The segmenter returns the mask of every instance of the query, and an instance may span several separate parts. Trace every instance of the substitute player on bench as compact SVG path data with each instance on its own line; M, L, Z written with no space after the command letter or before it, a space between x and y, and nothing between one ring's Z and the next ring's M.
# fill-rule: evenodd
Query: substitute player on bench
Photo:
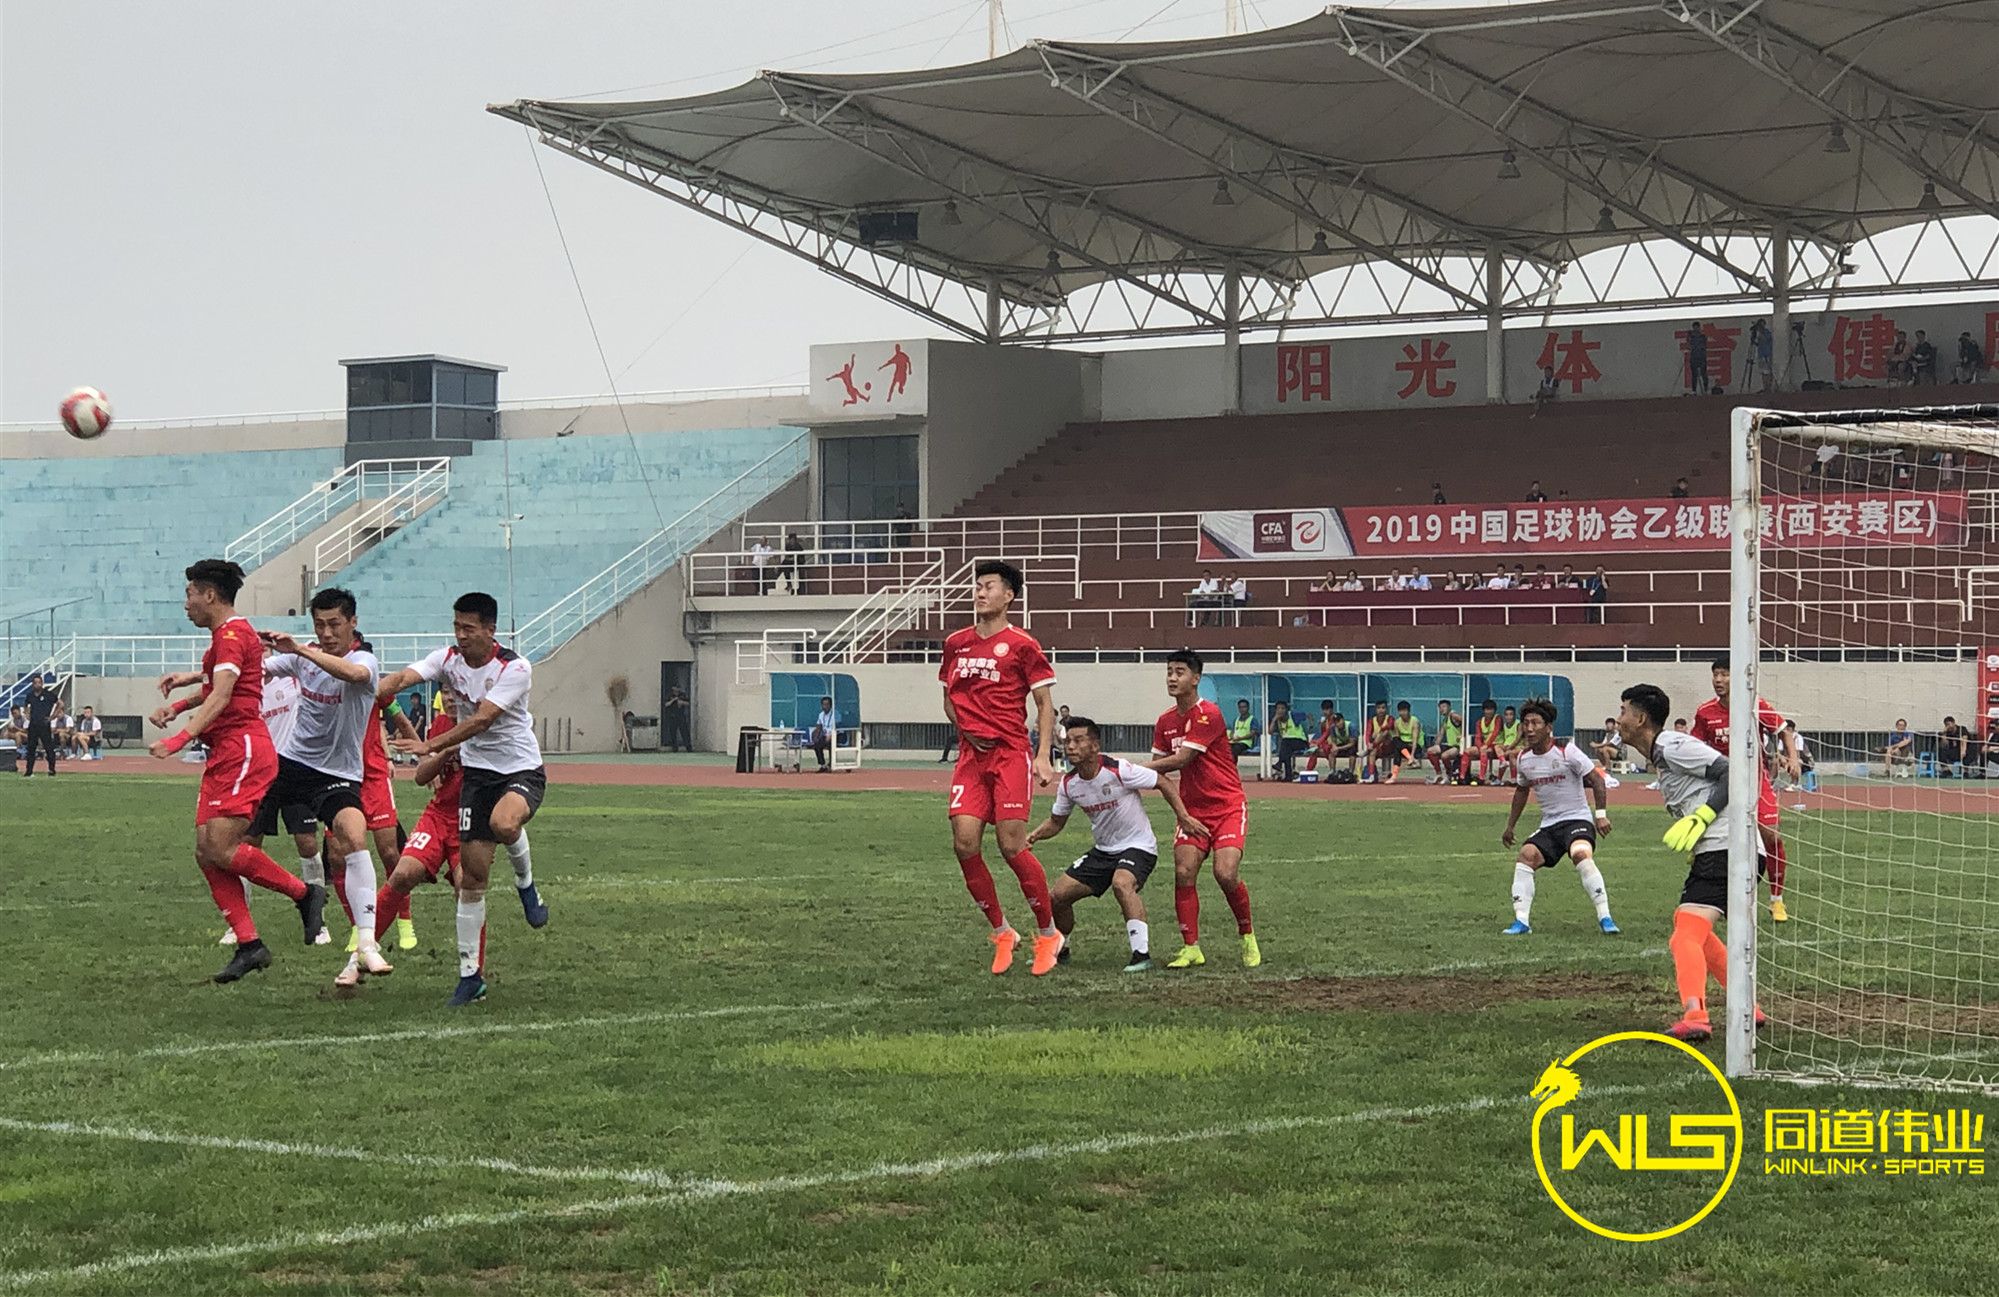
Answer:
M1501 935L1516 936L1531 934L1530 915L1535 889L1535 871L1558 863L1565 855L1575 864L1580 882L1596 910L1600 931L1609 936L1621 932L1611 917L1605 885L1592 856L1597 837L1610 834L1606 786L1592 759L1572 742L1558 742L1553 734L1558 712L1550 700L1528 700L1521 709L1520 722L1524 746L1517 759L1517 785L1501 840L1508 848L1514 844L1517 823L1532 793L1541 806L1541 825L1535 834L1521 847L1515 863L1512 898L1515 920ZM1596 802L1593 822L1585 797L1586 791Z
M1056 927L1064 939L1058 962L1068 963L1076 900L1112 891L1124 915L1131 953L1123 972L1150 971L1149 934L1140 892L1157 862L1157 841L1139 795L1147 788L1157 788L1174 812L1180 829L1204 836L1207 828L1188 814L1172 781L1162 781L1152 768L1101 755L1101 735L1094 720L1071 716L1066 723L1064 749L1071 770L1060 779L1050 817L1028 834L1028 843L1051 839L1061 833L1074 810L1080 807L1089 819L1093 840L1092 848L1052 884L1051 897Z

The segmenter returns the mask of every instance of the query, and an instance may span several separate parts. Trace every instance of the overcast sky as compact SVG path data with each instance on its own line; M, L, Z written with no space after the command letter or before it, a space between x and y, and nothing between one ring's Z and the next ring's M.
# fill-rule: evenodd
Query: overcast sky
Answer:
M507 365L502 398L523 399L608 390L522 129L486 113L486 103L528 97L665 98L733 85L761 67L866 72L971 61L987 53L984 0L759 0L741 4L382 0L311 4L216 0L206 3L3 0L0 24L0 419L46 421L70 386L99 386L128 419L332 408L345 404L338 358L434 351ZM541 161L619 388L636 391L804 381L810 343L929 332L914 318L723 226L545 149ZM1193 38L1222 32L1223 0L1014 0L1007 7L1011 38ZM1315 0L1244 0L1250 28L1293 22L1322 8Z

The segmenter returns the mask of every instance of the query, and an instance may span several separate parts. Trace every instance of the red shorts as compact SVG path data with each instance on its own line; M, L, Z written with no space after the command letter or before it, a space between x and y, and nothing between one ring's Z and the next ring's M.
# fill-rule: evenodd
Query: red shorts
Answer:
M399 820L393 789L393 775L386 773L378 777L364 773L360 795L367 828L373 830L395 828Z
M279 760L267 734L261 727L219 740L211 746L198 794L196 826L221 818L254 819L268 790L276 780Z
M409 837L399 857L404 860L413 860L422 866L433 882L446 861L456 864L460 848L459 815L455 799L433 798L420 817L416 829Z
M953 772L948 814L952 816L973 816L986 823L1028 819L1033 778L1032 759L1024 748L997 745L982 753L965 741Z
M1227 848L1243 849L1246 844L1247 800L1217 812L1190 811L1195 819L1207 826L1211 833L1206 837L1195 837L1176 827L1174 842L1176 846L1184 843L1198 846L1204 855L1216 850Z
M1761 826L1777 827L1780 819L1780 810L1776 791L1771 781L1765 780L1760 788L1757 810L1757 823Z

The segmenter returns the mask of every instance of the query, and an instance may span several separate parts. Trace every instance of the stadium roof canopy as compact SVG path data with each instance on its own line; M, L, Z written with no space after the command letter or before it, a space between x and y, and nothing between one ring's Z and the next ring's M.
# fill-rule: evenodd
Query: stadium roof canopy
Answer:
M996 60L946 69L848 77L769 72L717 94L643 103L517 101L490 110L533 127L545 143L811 260L827 271L971 337L1041 341L1403 320L1712 305L1959 289L1999 283L1998 0L1606 0L1559 0L1515 7L1330 10L1297 24L1246 35L1175 43L1090 44L1038 41Z

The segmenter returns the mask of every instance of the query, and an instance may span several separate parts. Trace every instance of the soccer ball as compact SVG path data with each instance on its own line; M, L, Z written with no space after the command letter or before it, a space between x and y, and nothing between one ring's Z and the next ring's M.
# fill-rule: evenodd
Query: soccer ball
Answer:
M74 389L60 403L60 418L70 436L86 440L100 437L112 421L112 409L108 398L99 390L86 386Z

